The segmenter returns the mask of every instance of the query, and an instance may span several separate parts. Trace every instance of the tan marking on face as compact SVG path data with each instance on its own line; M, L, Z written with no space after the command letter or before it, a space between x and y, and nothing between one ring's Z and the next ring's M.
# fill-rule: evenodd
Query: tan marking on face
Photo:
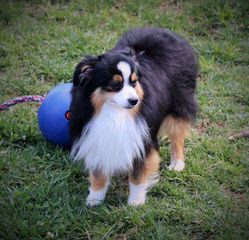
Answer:
M107 92L104 91L99 88L97 88L93 93L91 97L91 102L93 105L95 110L95 114L99 113L102 107L105 102L113 93Z
M138 80L138 79L137 75L134 71L131 76L131 81L133 82Z
M133 173L130 174L130 181L135 184L137 185L138 184L145 183L148 179L151 176L157 173L159 169L160 157L158 151L153 148L152 148L149 153L145 161L144 162L140 161L141 162L134 166Z
M91 186L91 188L95 191L99 191L104 188L106 184L107 178L104 176L99 172L95 173L90 173L89 179Z
M168 135L170 140L171 146L171 159L184 161L184 142L188 132L190 126L190 122L186 120L180 119L175 118L171 116L167 116L161 125L160 130L160 136L163 136Z
M142 88L140 83L138 82L137 81L135 88L135 90L140 100L142 100L144 97L144 92Z
M104 94L100 88L97 88L93 93L91 97L91 101L94 107L95 111L95 113L98 113L101 109L104 103L105 99L105 98Z
M138 104L133 108L130 110L134 116L137 114L140 108L140 105L144 97L144 92L142 88L140 83L137 81L135 88L135 90L139 98L139 104Z
M123 77L121 75L117 74L113 75L112 79L115 81L120 82L124 81L123 80Z

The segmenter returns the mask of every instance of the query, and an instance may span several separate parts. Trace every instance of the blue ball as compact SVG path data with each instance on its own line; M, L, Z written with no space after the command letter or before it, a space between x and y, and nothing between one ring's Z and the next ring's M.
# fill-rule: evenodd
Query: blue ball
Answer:
M67 148L70 147L71 139L70 137L69 124L70 113L69 110L71 102L71 94L70 94L72 87L72 83L66 83L64 84L60 84L54 87L48 94L38 110L38 120L39 128L44 137L51 143Z

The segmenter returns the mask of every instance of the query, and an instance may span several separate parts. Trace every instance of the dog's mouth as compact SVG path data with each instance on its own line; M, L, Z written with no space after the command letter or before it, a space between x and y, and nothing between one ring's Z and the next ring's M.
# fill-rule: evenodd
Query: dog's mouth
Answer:
M117 103L116 101L112 100L109 102L113 105L118 107L122 109L126 109L129 110L135 108L138 104L138 103L135 105L129 104L128 102L128 104L124 106Z
M132 109L136 106L132 106L128 105L130 106L126 106L123 108L128 109Z

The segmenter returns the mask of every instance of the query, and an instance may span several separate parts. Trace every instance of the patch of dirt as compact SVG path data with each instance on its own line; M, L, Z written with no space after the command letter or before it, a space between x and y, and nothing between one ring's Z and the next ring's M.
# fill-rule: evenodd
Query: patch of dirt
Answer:
M169 0L171 1L162 2L159 7L159 12L162 13L166 12L170 10L171 11L175 11L177 13L182 13L182 9L179 4L176 0Z
M206 118L207 119L204 119L199 123L195 126L195 128L199 134L201 134L205 133L208 127L212 124L216 126L217 128L221 128L220 129L225 127L225 123L220 121L216 122L214 122L212 123L210 119Z
M44 10L39 6L38 5L26 4L25 6L25 10L26 14L30 16L30 17L39 18L43 17L45 14Z
M198 124L195 126L195 130L196 129L198 133L202 134L206 132L207 127L211 125L211 120L209 119L205 119L203 120Z
M197 77L196 81L198 82L203 81L203 82L207 81L207 77L206 74L205 74L201 72L200 72Z
M237 192L237 193L232 191L229 189L223 186L221 186L222 193L223 191L224 193L225 194L235 200L240 204L243 203L247 201L246 193L242 192L241 194L241 192Z
M220 128L224 128L225 126L224 122L218 122L217 121L216 126Z
M124 5L125 1L121 0L117 1L115 1L114 6L114 8L118 9L122 9Z
M127 240L127 236L123 234L122 235L118 235L116 236L116 240Z

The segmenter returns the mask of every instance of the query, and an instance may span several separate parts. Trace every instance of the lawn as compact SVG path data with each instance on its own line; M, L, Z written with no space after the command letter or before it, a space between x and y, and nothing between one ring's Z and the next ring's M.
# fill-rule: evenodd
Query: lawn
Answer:
M124 31L135 26L156 26L170 29L185 37L193 46L199 54L200 68L197 93L200 112L185 146L187 165L186 169L181 173L172 172L166 169L169 162L169 143L167 139L161 140L161 155L160 182L150 191L146 205L136 208L127 206L128 189L127 176L115 177L105 202L97 208L89 208L85 206L88 185L87 174L81 166L72 164L69 159L69 153L46 142L39 132L36 113L38 108L37 103L14 106L10 110L0 112L0 239L178 239L249 239L249 141L245 137L230 141L227 137L249 127L249 2L245 0L169 1L148 0L140 1L127 0L77 1L16 1L0 2L0 102L19 95L37 94L43 95L57 83L70 81L76 63L86 54L100 54L111 48Z

